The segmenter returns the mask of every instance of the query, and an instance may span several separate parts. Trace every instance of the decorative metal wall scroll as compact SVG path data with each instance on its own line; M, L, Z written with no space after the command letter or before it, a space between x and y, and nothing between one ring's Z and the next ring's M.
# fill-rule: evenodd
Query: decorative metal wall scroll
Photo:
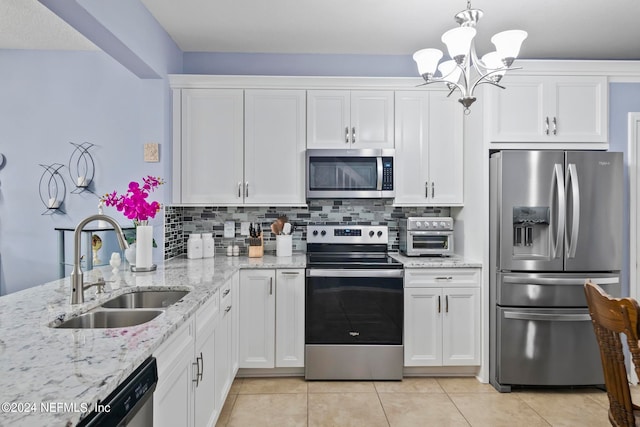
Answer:
M89 188L94 178L95 170L95 163L89 151L94 145L94 144L87 142L80 144L70 142L75 148L70 157L68 166L71 179L71 182L75 185L75 189L71 192L75 194L87 191L96 194Z
M59 170L65 166L56 162L50 165L42 164L39 165L45 169L40 178L39 185L39 192L40 198L46 209L42 214L65 213L62 209L63 202L66 196L66 184Z

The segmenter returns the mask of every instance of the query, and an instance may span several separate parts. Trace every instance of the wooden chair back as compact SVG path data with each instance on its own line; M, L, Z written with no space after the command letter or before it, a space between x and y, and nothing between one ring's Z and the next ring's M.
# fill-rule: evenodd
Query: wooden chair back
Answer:
M597 285L587 280L584 286L588 306L596 337L599 345L607 393L610 405L609 410L609 420L613 426L636 426L634 411L640 408L632 403L624 358L623 348L620 334L625 333L636 372L640 379L640 349L638 345L638 314L640 310L637 302L631 298L612 298Z

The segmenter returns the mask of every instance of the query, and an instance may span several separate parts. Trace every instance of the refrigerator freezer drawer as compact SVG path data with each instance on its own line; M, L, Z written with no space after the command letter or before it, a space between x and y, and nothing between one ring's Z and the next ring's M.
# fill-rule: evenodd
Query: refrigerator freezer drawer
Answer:
M579 274L567 273L508 273L498 273L496 303L501 306L532 307L586 307L586 300L583 287L586 280L590 279L599 285L609 294L613 296L620 296L620 283L618 274L596 273Z
M596 385L604 384L603 374L598 346L589 314L587 309L514 309L497 307L498 330L497 382L502 385L528 385L561 386Z

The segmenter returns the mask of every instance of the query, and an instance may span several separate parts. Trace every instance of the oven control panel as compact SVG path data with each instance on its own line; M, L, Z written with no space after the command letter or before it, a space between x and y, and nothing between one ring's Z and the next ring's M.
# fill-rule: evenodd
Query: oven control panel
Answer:
M307 228L307 243L337 243L352 244L356 243L363 244L387 244L389 239L387 226L362 225L345 226L337 225L309 225Z

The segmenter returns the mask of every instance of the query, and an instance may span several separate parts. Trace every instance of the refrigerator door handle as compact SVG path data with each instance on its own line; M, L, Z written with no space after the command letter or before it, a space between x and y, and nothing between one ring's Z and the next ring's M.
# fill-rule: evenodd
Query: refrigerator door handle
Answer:
M564 182L563 165L557 163L554 165L553 180L556 184L557 198L557 226L556 237L552 249L552 259L558 258L560 255L558 249L562 241L565 230L566 204L564 186L565 186Z
M504 275L503 278L503 284L519 284L542 285L550 285L554 286L561 285L572 285L583 286L585 282L586 278L570 278L548 277L525 277ZM619 279L616 277L609 277L605 278L597 277L593 277L591 280L595 283L602 285L615 284L619 283Z
M577 242L579 231L580 209L580 194L578 178L576 166L573 162L568 165L568 172L567 183L571 183L572 194L573 198L572 203L572 215L571 236L569 241L568 233L565 232L565 243L567 246L567 258L575 258L577 246Z
M504 317L508 319L524 320L553 321L568 321L572 322L579 321L591 321L591 318L589 314L552 314L532 313L528 313L508 312L504 313Z

